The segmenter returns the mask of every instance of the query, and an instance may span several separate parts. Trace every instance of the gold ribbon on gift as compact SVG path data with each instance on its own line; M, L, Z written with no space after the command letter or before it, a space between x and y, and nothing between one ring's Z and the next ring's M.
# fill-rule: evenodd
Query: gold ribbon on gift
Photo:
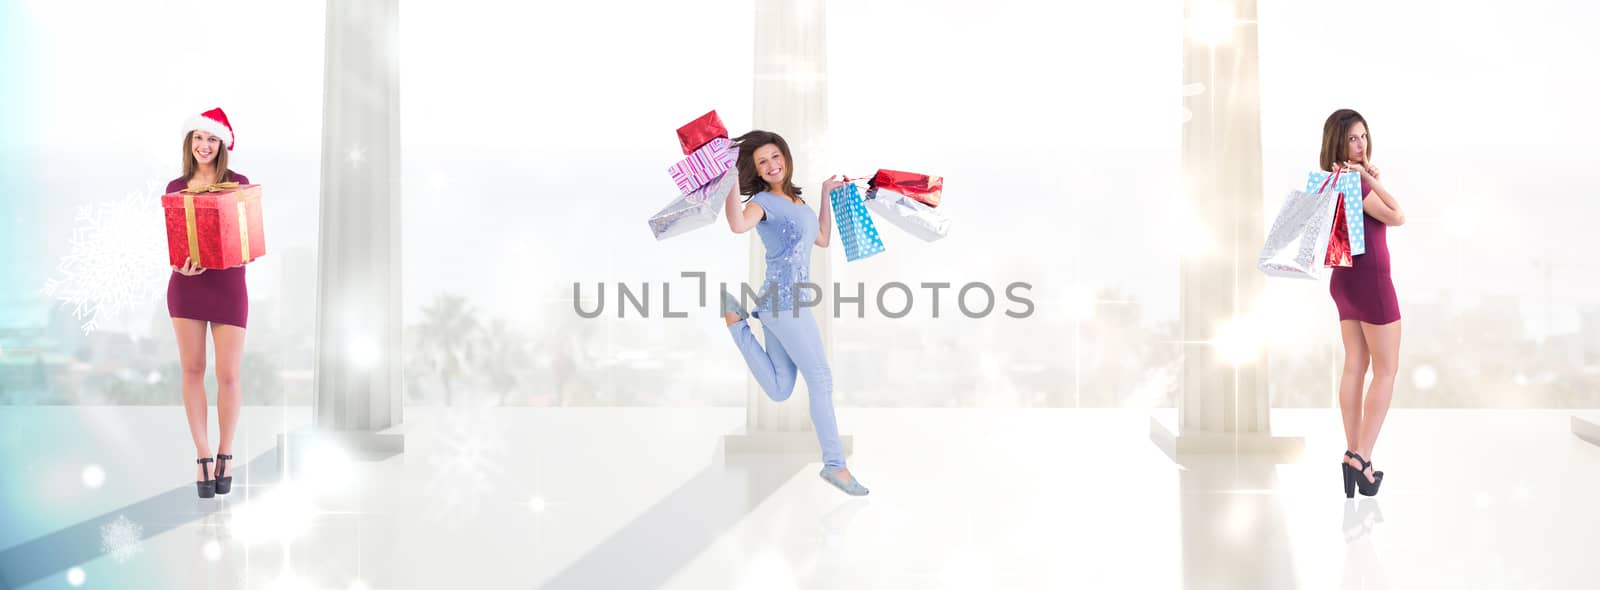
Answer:
M242 200L236 202L237 210L237 218L239 230L241 249L241 265L247 263L251 260L251 253L249 245L249 221L246 203Z
M189 259L196 266L200 265L199 252L198 234L193 194L184 194L184 206L185 212ZM188 193L189 189L185 189L184 193Z
M195 194L222 192L238 188L239 182L221 182L186 188L180 192L184 194L184 202L189 258L196 265L200 265L198 234L194 198ZM236 201L241 248L241 264L248 263L250 259L248 211L245 201Z

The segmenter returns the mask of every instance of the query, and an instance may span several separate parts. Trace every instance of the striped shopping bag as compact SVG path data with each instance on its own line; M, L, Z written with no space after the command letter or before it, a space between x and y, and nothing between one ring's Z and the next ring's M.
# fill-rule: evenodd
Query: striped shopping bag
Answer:
M669 168L669 174L681 192L688 193L697 190L736 166L739 148L730 140L725 138L715 138Z

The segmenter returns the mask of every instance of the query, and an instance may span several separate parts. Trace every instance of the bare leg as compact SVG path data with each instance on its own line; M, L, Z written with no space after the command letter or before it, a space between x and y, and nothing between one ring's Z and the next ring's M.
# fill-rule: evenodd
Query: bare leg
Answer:
M215 372L218 388L219 445L217 453L232 455L232 446L242 403L242 393L240 385L240 370L246 330L236 326L212 323L212 335L215 351Z
M180 358L182 399L197 458L211 457L208 441L208 421L207 400L204 385L206 362L206 321L172 317ZM209 464L197 466L197 481L205 479L209 469Z
M1351 320L1339 322L1344 350L1344 363L1339 385L1339 401L1347 443L1347 451L1359 452L1362 420L1362 389L1365 383L1365 377L1370 361L1369 351L1359 322ZM1353 466L1359 468L1360 464L1353 459L1344 459Z
M1391 404L1396 376L1398 371L1398 359L1401 337L1401 323L1397 321L1386 325L1361 324L1361 328L1371 350L1373 377L1365 401L1359 448L1358 452L1372 462L1374 446Z

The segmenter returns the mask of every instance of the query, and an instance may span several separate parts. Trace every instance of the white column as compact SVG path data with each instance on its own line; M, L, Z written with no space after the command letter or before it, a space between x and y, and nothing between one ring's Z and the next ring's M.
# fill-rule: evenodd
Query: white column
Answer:
M398 0L343 0L327 3L314 395L314 429L291 437L313 436L332 441L357 454L397 452L403 449L403 436L377 434L402 422L403 390L401 367L400 232L400 170L398 72Z
M1184 197L1212 243L1208 253L1184 256L1180 264L1180 321L1185 351L1181 392L1175 421L1154 420L1152 436L1172 456L1182 451L1275 452L1298 453L1302 440L1271 437L1267 371L1256 333L1263 328L1239 321L1259 302L1266 279L1254 266L1264 240L1256 0L1238 0L1232 4L1210 0L1185 0L1184 83L1204 83L1204 91L1187 99L1193 118L1184 125L1182 148Z
M820 181L828 175L826 34L824 0L760 0L755 3L755 37L753 126L783 135L793 153L794 182L806 190L804 197L816 211L827 196L821 192ZM803 377L790 400L780 403L771 401L753 378L747 380L747 432L726 438L728 451L819 452L809 415ZM822 304L811 309L817 320L830 366L834 362L832 339L833 320L831 259L840 247L836 238L830 248L812 251L810 280L824 289ZM764 248L753 231L750 240L749 282L755 287L764 280ZM846 454L852 449L852 437L842 434ZM750 324L759 335L759 320Z

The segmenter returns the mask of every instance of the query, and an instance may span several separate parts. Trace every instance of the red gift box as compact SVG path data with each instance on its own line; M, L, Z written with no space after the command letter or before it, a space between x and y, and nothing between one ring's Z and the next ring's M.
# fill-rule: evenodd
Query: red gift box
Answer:
M221 183L194 187L162 196L166 224L170 265L180 267L192 258L206 269L224 269L243 265L265 254L264 233L261 212L261 186L254 184Z
M881 169L880 168L869 182L870 187L891 191L914 199L932 207L937 207L941 202L943 177Z
M689 155L716 138L728 138L729 134L714 109L677 130L684 155Z

